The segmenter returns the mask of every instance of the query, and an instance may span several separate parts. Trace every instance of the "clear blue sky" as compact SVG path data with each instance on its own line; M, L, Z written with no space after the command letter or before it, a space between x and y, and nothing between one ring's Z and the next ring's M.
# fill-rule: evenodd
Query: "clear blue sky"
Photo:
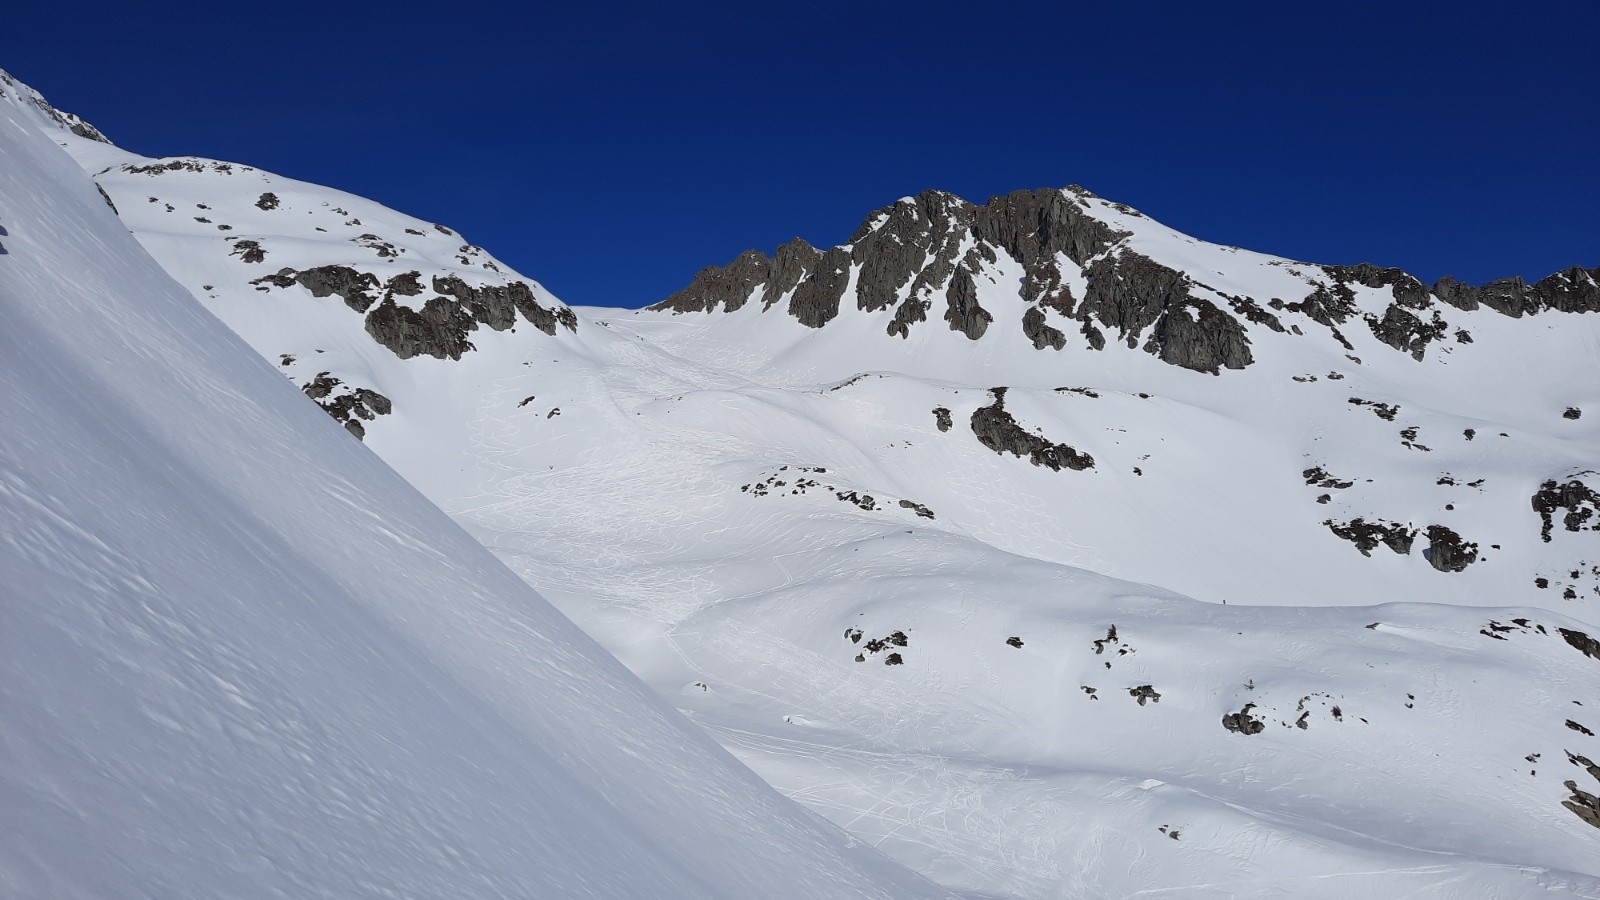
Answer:
M0 65L140 154L215 156L338 187L453 227L574 304L643 305L680 288L699 268L800 235L820 246L842 242L871 210L931 186L979 200L1015 189L1078 183L1200 237L1311 261L1397 264L1429 281L1446 272L1475 282L1516 273L1533 278L1573 264L1600 265L1600 2L1183 3L1131 2L996 4L802 2L725 4L295 2L182 4L19 1L7 3L0 29Z

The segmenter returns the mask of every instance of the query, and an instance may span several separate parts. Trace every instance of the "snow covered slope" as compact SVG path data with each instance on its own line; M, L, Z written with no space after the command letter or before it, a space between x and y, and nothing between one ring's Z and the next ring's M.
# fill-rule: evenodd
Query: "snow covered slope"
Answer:
M157 267L52 138L77 141L9 78L0 85L0 541L0 893L7 897L169 897L910 896L938 891L782 798L671 709L384 465L316 410Z
M577 310L573 316L530 281L436 250L438 228L334 191L210 161L148 161L95 142L62 136L163 268L339 419L361 422L366 443L667 698L783 791L944 885L1000 896L1481 896L1600 895L1599 786L1600 548L1595 545L1600 341L1589 269L1531 285L1422 287L1391 269L1315 266L1207 244L1080 190L1027 193L977 206L941 193L907 199L871 216L850 245L825 252L797 246L709 271L658 311Z

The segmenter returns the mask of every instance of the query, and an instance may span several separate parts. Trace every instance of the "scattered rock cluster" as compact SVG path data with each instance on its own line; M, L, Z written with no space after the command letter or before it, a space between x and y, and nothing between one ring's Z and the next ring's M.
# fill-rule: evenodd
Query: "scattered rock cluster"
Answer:
M1400 555L1409 555L1420 530L1412 526L1376 519L1371 521L1358 517L1343 523L1329 519L1322 522L1335 535L1351 543L1365 556L1371 556L1371 551L1381 545ZM1466 541L1454 530L1442 525L1430 525L1424 530L1429 542L1423 553L1424 559L1440 572L1459 572L1478 559L1478 544Z
M1560 521L1566 531L1575 533L1585 530L1600 531L1600 493L1575 477L1562 484L1552 479L1545 481L1531 499L1531 504L1542 520L1541 537L1544 542L1551 542L1556 513L1561 510L1566 510ZM1596 473L1586 472L1581 475L1593 475Z
M854 644L860 645L861 650L853 659L857 662L865 662L869 657L894 648L905 648L909 646L909 638L903 630L897 630L882 638L867 639L863 645L864 632L859 628L847 628L844 633L845 638ZM905 660L900 652L889 652L884 658L885 665L901 665Z
M1387 421L1393 421L1400 409L1398 405L1386 404L1374 401L1370 401L1357 397L1351 397L1347 400L1350 404L1369 407L1378 417Z
M358 439L364 439L365 427L361 421L371 421L381 415L389 415L392 411L391 401L382 394L367 388L352 388L324 371L302 386L302 391Z
M802 497L814 488L833 494L836 499L865 511L873 511L879 508L878 500L873 495L853 489L838 488L810 476L828 473L825 467L791 466L784 465L765 479L741 485L740 491L758 497L776 494ZM936 515L929 507L911 500L904 499L897 501L897 506L910 511L921 518L933 519Z
M1222 717L1222 726L1228 731L1245 735L1253 735L1258 734L1265 730L1265 722L1252 716L1251 712L1257 704L1247 703L1237 712L1226 714Z

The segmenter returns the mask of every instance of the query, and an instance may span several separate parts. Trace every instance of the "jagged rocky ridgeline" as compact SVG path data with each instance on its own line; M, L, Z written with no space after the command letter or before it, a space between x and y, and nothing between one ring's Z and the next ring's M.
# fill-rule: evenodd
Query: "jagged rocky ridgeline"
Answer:
M1600 311L1600 270L1574 267L1529 284L1517 276L1476 287L1445 277L1430 288L1402 270L1369 265L1335 266L1272 262L1292 269L1305 288L1298 297L1256 297L1221 289L1129 247L1129 223L1151 221L1124 205L1108 202L1075 185L1064 188L1015 192L979 205L945 192L928 191L872 213L846 244L821 251L798 237L768 255L750 249L727 265L704 268L686 288L651 308L682 313L736 311L755 301L765 311L779 306L803 325L821 329L851 305L864 312L892 311L884 327L887 335L905 338L937 316L952 330L977 341L997 327L1018 327L1037 350L1064 350L1073 331L1089 349L1101 350L1111 338L1185 368L1214 374L1252 364L1251 332L1260 327L1279 334L1305 334L1305 326L1321 326L1349 351L1354 349L1340 329L1353 323L1366 328L1383 344L1421 359L1435 341L1471 342L1470 332L1450 326L1443 311L1488 308L1513 318L1551 310L1575 313ZM1392 299L1381 313L1363 311L1356 302L1357 287L1387 290ZM1002 290L1006 308L986 308L980 301L980 283L1016 285Z
M299 285L318 298L338 295L351 309L366 315L365 328L370 336L403 360L420 355L457 360L475 348L467 336L481 324L499 332L514 327L518 313L546 335L555 335L557 324L576 332L577 317L568 307L547 308L538 302L529 284L519 281L473 287L457 276L431 276L432 290L438 294L417 309L397 304L396 298L416 297L425 293L419 270L409 270L380 281L377 275L345 266L329 265L298 271L288 267L249 282L253 285L286 288Z

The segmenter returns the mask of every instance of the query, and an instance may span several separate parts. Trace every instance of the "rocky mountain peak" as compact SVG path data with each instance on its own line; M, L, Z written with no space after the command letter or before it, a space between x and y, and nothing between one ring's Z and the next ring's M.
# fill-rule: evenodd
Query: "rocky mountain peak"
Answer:
M1423 360L1432 344L1449 338L1470 342L1470 333L1451 324L1446 313L1486 308L1515 317L1551 310L1575 313L1600 311L1600 271L1574 267L1529 285L1517 277L1473 287L1446 277L1430 288L1403 270L1366 263L1350 266L1305 264L1210 244L1174 232L1125 205L1102 199L1077 184L1058 189L1019 190L976 205L946 191L927 190L869 214L846 244L822 251L797 238L769 256L751 249L729 264L704 268L688 286L651 308L679 313L736 312L759 295L763 312L778 305L806 327L822 328L852 309L887 335L904 339L935 317L974 342L1003 329L1018 329L1035 350L1062 351L1070 344L1095 351L1119 343L1180 367L1211 373L1250 366L1253 343L1319 334L1336 343L1356 362L1355 347L1341 329L1355 320L1383 345ZM1216 264L1194 265L1196 251Z

